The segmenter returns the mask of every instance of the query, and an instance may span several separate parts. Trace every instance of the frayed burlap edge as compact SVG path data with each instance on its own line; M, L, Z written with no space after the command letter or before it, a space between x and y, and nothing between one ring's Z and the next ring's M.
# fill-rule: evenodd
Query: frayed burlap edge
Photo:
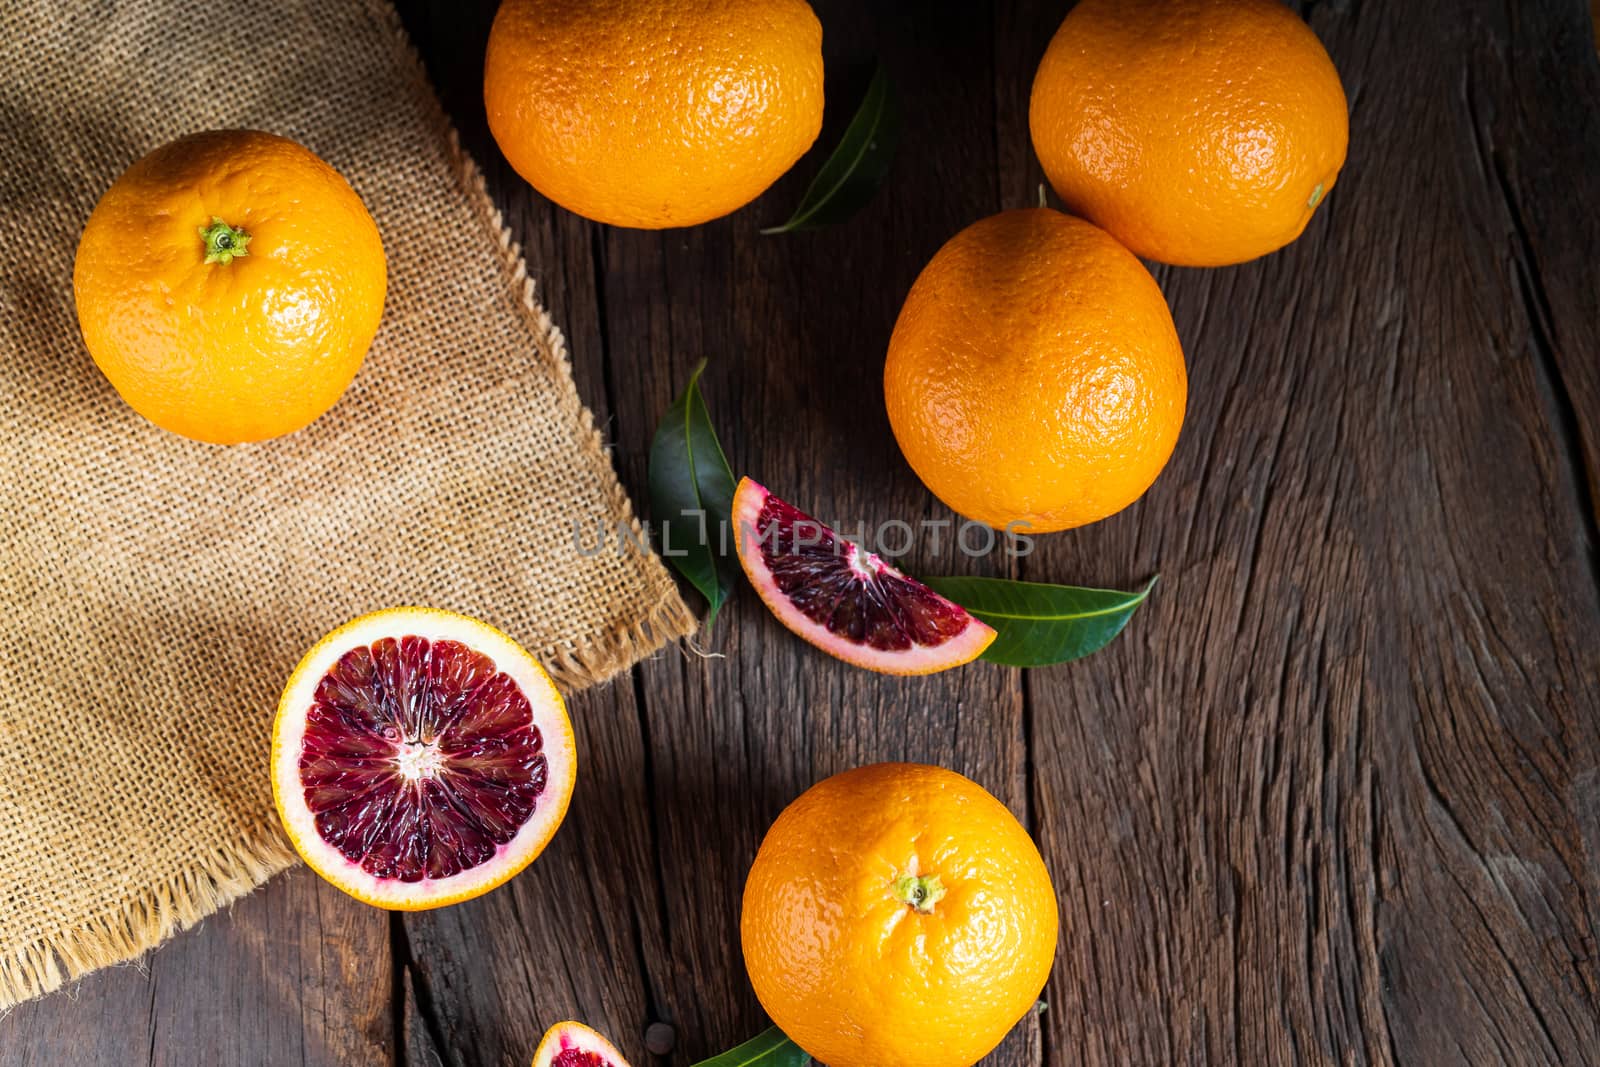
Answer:
M296 861L296 856L275 823L260 827L157 886L124 903L118 911L89 919L74 929L21 947L0 958L0 1010L60 988L65 982L95 970L135 959L177 932L188 928L249 892Z
M112 913L91 917L74 929L59 932L0 955L0 1012L52 991L89 972L133 960L248 893L299 860L275 820L262 825L163 883L140 893ZM521 312L529 318L543 355L555 364L574 418L582 424L581 447L610 471L610 456L590 410L578 400L564 336L540 303L518 243L488 194L484 174L461 146L458 135L434 95L423 64L395 10L384 0L365 0L370 14L391 33L410 67L408 74L428 94L439 133L447 139L461 185L495 240L501 263L518 289ZM563 691L570 692L602 683L674 640L690 635L699 625L658 558L643 561L649 577L663 589L663 600L644 618L616 629L534 651ZM607 496L641 544L648 543L630 499L613 472Z
M645 564L666 591L662 602L645 618L611 632L535 650L559 687L568 692L604 682L674 639L685 637L695 630L699 623L677 592L676 585L656 557L647 557ZM607 469L611 469L610 457L591 411L578 400L563 334L536 298L534 279L530 276L520 248L488 194L484 174L460 145L457 133L439 112L463 183L496 238L502 261L519 289L519 306L532 322L540 344L557 367L563 387L562 395L571 399L571 415L582 423L582 446ZM608 499L618 515L628 523L636 544L648 544L647 536L620 481L613 475L608 488ZM422 76L420 60L412 50L411 57ZM397 32L403 34L394 15Z

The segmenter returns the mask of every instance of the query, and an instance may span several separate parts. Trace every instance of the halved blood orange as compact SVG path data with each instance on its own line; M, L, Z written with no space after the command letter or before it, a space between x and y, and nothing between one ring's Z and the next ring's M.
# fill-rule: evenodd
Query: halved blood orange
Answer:
M535 1055L532 1067L629 1067L628 1063L608 1040L590 1027L575 1021L564 1021L551 1026L542 1038Z
M934 673L972 661L995 639L995 631L960 607L771 493L747 477L737 486L732 509L737 553L744 570L766 604L784 625L816 646L849 663L883 673L916 674Z
M283 692L273 730L272 777L276 807L290 839L306 863L332 884L366 903L397 910L425 909L469 899L499 885L527 866L544 849L565 816L576 775L575 742L562 699L542 666L501 631L466 616L425 608L396 608L360 617L329 634L302 659Z

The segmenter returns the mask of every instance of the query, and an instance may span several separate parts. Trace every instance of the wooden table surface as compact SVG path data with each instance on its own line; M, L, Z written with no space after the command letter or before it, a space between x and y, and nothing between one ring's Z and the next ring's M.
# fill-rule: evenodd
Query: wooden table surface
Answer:
M746 588L701 643L714 659L670 650L572 703L585 769L567 825L543 858L507 888L453 909L401 917L362 907L297 869L132 966L100 973L0 1020L4 1064L526 1064L545 1025L575 1015L611 1033L635 1064L689 1064L763 1027L736 944L741 883L763 831L785 803L823 775L891 757L960 769L1006 801L1038 838L1059 892L1064 929L1045 1014L1022 1023L986 1064L1600 1063L1600 562L1596 524L1600 425L1600 71L1585 0L1468 0L1455 4L1309 0L1301 6L1342 72L1351 105L1351 156L1335 191L1296 245L1251 265L1214 271L1157 269L1188 355L1191 393L1184 432L1168 469L1141 503L1091 528L1045 538L1030 558L969 561L922 544L907 565L1128 588L1159 571L1159 587L1118 642L1085 662L1026 673L985 664L917 681L875 676L825 658L786 633ZM487 137L478 81L494 0L403 0L402 14L446 104L524 248L544 302L569 334L580 392L606 426L625 485L643 500L647 447L657 419L702 356L711 360L704 387L734 466L822 517L869 521L949 518L899 458L881 404L881 358L901 299L934 249L971 220L1034 201L1040 181L1025 114L1033 68L1068 4L821 0L831 104L820 146L752 207L711 225L660 234L607 229L551 206L510 172ZM756 233L787 215L859 97L876 56L884 59L902 98L906 132L887 187L844 227L781 238ZM646 1055L643 1030L660 1019L676 1028L671 1058Z

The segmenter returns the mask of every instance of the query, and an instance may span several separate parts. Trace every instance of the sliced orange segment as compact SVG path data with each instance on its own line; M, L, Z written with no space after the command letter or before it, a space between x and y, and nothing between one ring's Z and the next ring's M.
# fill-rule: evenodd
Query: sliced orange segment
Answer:
M982 653L996 637L995 631L962 608L779 498L747 477L737 487L732 507L738 558L761 598L785 626L819 648L858 667L891 674L927 674L968 663Z

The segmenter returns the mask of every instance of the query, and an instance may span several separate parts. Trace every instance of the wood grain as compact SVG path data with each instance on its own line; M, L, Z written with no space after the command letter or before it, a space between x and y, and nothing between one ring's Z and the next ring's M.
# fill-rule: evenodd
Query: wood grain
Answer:
M297 1064L311 1067L392 1062L394 1043L388 921L383 912L358 905L302 868L291 871L149 955L142 964L96 971L61 993L20 1005L0 1020L0 1063L22 1067L70 1067L138 1063L187 1067L198 1064Z
M1159 568L1164 582L1128 637L1088 664L1031 676L1042 834L1075 935L1060 958L1047 1024L1061 1062L1591 1063L1600 1048L1594 965L1596 710L1600 708L1592 522L1582 472L1600 410L1593 383L1595 270L1549 227L1544 251L1518 218L1579 202L1595 175L1593 109L1515 99L1541 61L1580 79L1575 99L1596 100L1593 57L1559 21L1581 8L1452 9L1328 4L1313 7L1310 20L1340 62L1352 103L1352 158L1324 211L1295 246L1258 263L1225 271L1159 271L1190 357L1191 411L1173 466L1140 505L1075 537L1052 540L1030 574L1128 584ZM1545 187L1521 194L1510 175L1533 172ZM1573 324L1563 345L1551 340L1550 320ZM1562 166L1549 161L1545 139L1564 141ZM1013 108L1001 136L1016 136L1023 118ZM1537 279L1560 273L1560 297ZM1425 64L1408 42L1430 41Z
M569 1009L610 1030L625 1051L644 1063L643 1028L658 1019L676 1027L678 1062L690 1062L751 1036L764 1023L746 981L737 942L738 901L744 874L765 827L787 801L819 777L872 758L917 758L958 766L1025 810L1020 683L994 667L896 686L808 654L750 598L703 643L718 659L671 652L641 666L631 686L615 686L591 698L599 721L587 772L613 784L619 801L580 834L569 855L556 848L538 865L559 882L589 886L574 905L594 908L592 879L626 887L619 912L632 917L632 943L600 945L560 929L547 944L528 932L514 959L560 952L577 969L622 965L636 987L599 985L585 1003L569 999L558 974L543 973L518 1005L491 994L513 962L493 959L462 930L428 942L429 955L461 962L470 990L486 996L496 1019L443 1007L440 1026L462 1063L499 1062L511 1053L499 1033L536 1033ZM964 107L962 150L975 158L939 208L887 199L867 210L906 238L864 255L855 236L840 230L777 241L755 232L799 197L810 174L796 170L752 211L696 229L655 234L591 227L589 243L556 236L578 220L547 208L520 235L547 306L571 329L580 388L599 413L609 413L619 470L637 500L645 496L645 458L653 428L697 359L709 356L708 401L726 424L780 424L792 438L727 437L735 468L758 472L823 514L865 521L932 510L903 465L868 461L877 479L826 478L840 435L868 428L873 437L841 447L887 459L894 447L881 415L880 356L904 289L940 241L965 222L960 196L992 190L995 163L985 94L970 95L951 73L992 84L992 59L986 47L969 64L910 86L952 112ZM987 12L967 13L964 24L905 16L886 27L842 4L836 22L852 49L830 62L830 92L858 96L887 38L899 37L908 71L944 60L938 49L951 33L993 35ZM456 85L452 68L430 70L475 155L491 156L473 70ZM956 144L937 110L917 112L906 133L929 147ZM499 203L528 204L526 185L501 167L488 172ZM1032 1025L1020 1030L997 1062L1038 1063ZM487 33L489 4L468 14L453 8L448 33ZM642 841L642 845L599 857L587 839ZM796 272L795 245L809 246L799 265L833 263L826 275ZM836 110L823 139L836 137L849 115ZM416 947L424 923L415 918L406 920ZM829 354L812 362L795 358L806 350ZM473 996L445 997L435 1004L473 1002Z
M905 757L967 772L1006 801L1038 836L1062 898L1063 940L1043 1019L1028 1019L985 1064L1600 1064L1600 270L1600 69L1584 0L1425 5L1316 0L1300 6L1340 67L1352 105L1352 153L1338 186L1299 243L1258 263L1217 271L1157 269L1190 360L1191 406L1173 464L1143 501L1105 523L1041 541L1032 557L973 561L922 541L907 567L1128 587L1160 571L1162 583L1120 640L1088 661L1027 674L986 665L912 682L864 674L812 653L742 592L711 633L571 702L584 769L570 820L541 861L505 889L444 912L387 918L294 872L133 968L103 973L0 1020L0 1063L524 1064L548 1024L575 1015L609 1032L636 1064L690 1064L765 1025L744 975L735 931L743 877L766 825L817 778L862 762ZM487 135L478 80L494 0L401 0L401 15L571 344L579 390L605 425L624 484L643 500L647 446L656 421L699 358L711 359L704 389L734 466L829 521L950 520L901 461L882 413L881 359L901 298L925 260L956 230L989 212L1033 203L1041 178L1027 135L1032 70L1068 4L815 2L826 29L829 111L821 145L751 208L695 230L644 233L598 227L549 205L505 166ZM845 227L774 239L756 230L789 214L881 56L904 103L906 132L886 191ZM664 1020L677 1034L670 1057L646 1053L644 1028Z

